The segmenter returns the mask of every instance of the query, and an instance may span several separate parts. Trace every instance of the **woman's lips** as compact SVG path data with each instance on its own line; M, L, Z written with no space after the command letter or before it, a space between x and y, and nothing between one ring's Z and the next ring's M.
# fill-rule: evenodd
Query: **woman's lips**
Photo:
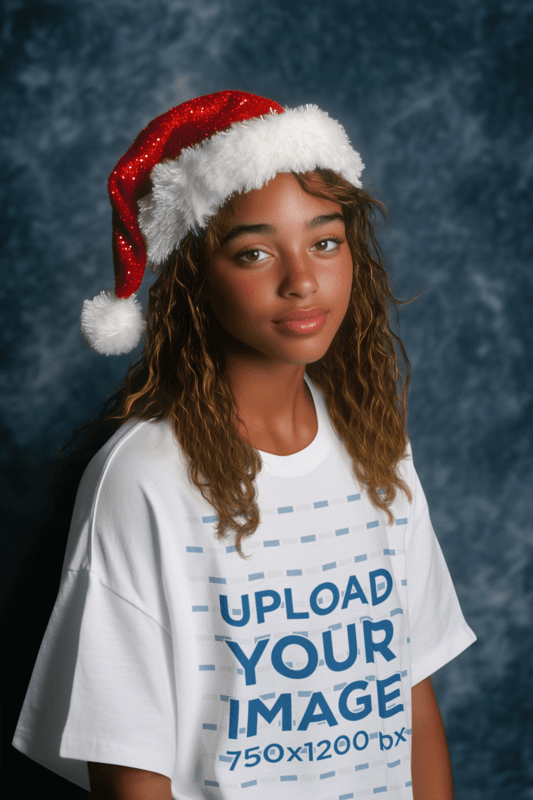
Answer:
M275 322L284 322L290 320L307 320L324 315L328 312L322 308L316 307L314 308L304 308L296 309L286 314Z
M294 334L306 334L313 333L321 329L326 321L327 313L320 308L318 316L309 316L303 319L285 318L275 323L285 330Z

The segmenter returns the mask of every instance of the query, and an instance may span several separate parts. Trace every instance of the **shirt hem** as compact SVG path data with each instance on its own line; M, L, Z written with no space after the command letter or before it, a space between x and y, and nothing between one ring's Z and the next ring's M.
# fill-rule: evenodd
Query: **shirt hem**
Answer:
M114 743L102 741L84 741L68 737L63 737L58 754L62 758L67 758L85 762L92 761L100 763L109 763L151 771L165 775L171 779L173 774L174 764L170 768L168 758L159 753L151 752L144 749L125 748Z
M120 747L112 743L100 742L90 742L69 738L63 738L58 753L52 755L42 752L39 748L34 746L30 732L17 730L12 740L12 746L24 755L52 772L86 790L91 791L88 776L83 774L78 770L87 771L86 765L89 761L114 764L152 771L164 775L172 780L173 774L173 766L169 767L169 761L159 753ZM81 762L84 766L80 764L72 765L72 762Z
M80 768L77 764L74 768L69 769L73 764L62 763L62 759L55 754L51 754L43 753L39 748L35 748L34 743L32 739L31 732L27 733L17 730L12 740L12 746L26 757L53 773L75 785L87 791L90 791L90 784L88 776L87 767L85 767L86 775L80 773Z
M478 639L475 634L467 625L451 642L447 640L446 645L437 649L416 664L415 666L411 665L411 670L412 678L411 687L425 679L449 662L455 658L468 647Z

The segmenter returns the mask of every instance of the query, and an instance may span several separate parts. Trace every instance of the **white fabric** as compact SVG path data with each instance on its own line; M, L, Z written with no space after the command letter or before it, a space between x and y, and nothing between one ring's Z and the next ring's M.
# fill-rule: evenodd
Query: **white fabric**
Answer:
M101 292L91 300L85 300L80 317L82 337L87 345L96 352L105 355L119 355L129 352L138 344L145 328L145 324L141 306L135 294L127 298L118 298L113 288Z
M261 453L264 464L257 481L262 524L245 546L249 559L240 558L229 541L217 543L212 509L187 480L185 463L166 423L128 422L91 461L80 485L56 603L38 657L12 744L26 755L88 790L87 761L100 761L151 770L171 777L173 799L232 798L243 791L253 799L280 798L353 798L379 795L396 800L411 800L411 688L467 648L477 638L465 621L442 553L432 528L425 499L408 450L401 469L414 494L412 506L401 495L394 504L395 524L390 527L353 480L349 458L330 424L322 394L309 382L318 416L318 435L306 449L287 457ZM355 632L357 656L348 643Z

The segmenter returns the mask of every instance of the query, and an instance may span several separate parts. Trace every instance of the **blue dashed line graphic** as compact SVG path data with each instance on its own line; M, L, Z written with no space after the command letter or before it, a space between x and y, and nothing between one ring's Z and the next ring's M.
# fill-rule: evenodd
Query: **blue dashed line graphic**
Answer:
M353 510L356 514L355 523L364 523L351 525L352 520L346 519L345 521L350 523L350 527L347 526L336 529L334 527L335 522L344 522L344 520L337 518L332 524L329 520L324 523L323 533L310 534L292 538L286 539L281 529L279 532L274 529L271 531L271 535L281 535L281 539L275 539L263 540L262 544L263 548L281 547L281 542L284 545L295 545L299 539L300 543L306 543L319 542L318 547L322 556L327 555L339 555L335 550L339 550L341 543L333 547L328 551L326 543L320 540L345 535L354 534L352 541L355 543L355 537L357 536L358 542L358 546L368 546L371 552L353 556L353 562L357 564L363 562L367 562L371 559L379 558L380 554L379 546L381 543L381 551L384 556L396 556L397 552L402 553L405 551L391 548L383 548L383 544L396 542L396 548L402 548L403 534L398 534L399 538L389 537L389 541L385 540L383 543L379 542L380 537L380 532L376 532L376 539L375 544L370 545L370 537L367 537L368 542L365 541L363 530L365 529L370 530L384 525L383 521L379 519L375 519L365 523L364 517L357 519L358 514L355 508ZM289 505L275 508L271 508L267 511L273 516L272 522L275 521L274 517L275 513L279 515L305 511L309 513L311 507L315 510L329 507L329 500L313 501L312 506L309 503L304 506L297 506ZM321 565L321 570L323 573L330 570L344 569L347 565L352 542L345 541L346 548L344 552L348 558L342 560L339 562L335 561L327 563ZM386 785L378 785L371 788L371 792L367 790L369 794L376 795L389 792ZM303 568L297 569L285 569L286 577L292 577L303 576L304 572ZM249 582L265 579L266 572L259 572L248 574L247 578ZM204 554L204 547L195 545L186 547L186 552L192 554L197 553ZM267 706L270 706L277 696L276 692L270 692L259 697L264 701L270 701ZM281 782L299 781L299 775L278 775ZM215 576L209 576L209 584L227 584L227 579ZM217 731L217 724L213 723L205 722L202 725L202 729L206 731ZM251 779L240 784L241 788L253 787L258 785L259 780ZM212 523L216 523L219 518L215 515L201 517L202 522L207 524ZM215 664L199 664L199 671L216 671ZM319 774L319 777L321 781L334 777L336 773L335 769L328 772ZM192 606L193 612L208 612L210 607L206 605ZM347 680L344 682L333 686L333 692L340 693L348 684ZM354 800L354 791L338 796L338 800ZM346 496L346 502L352 502L361 500L361 493ZM391 610L389 614L391 618L397 615L404 615L403 608L399 607ZM355 771L369 770L369 763L362 763L354 766ZM306 569L306 574L313 572L318 572L320 562L319 558L315 560L313 569ZM392 762L386 762L387 767L391 769L401 765L401 759L397 759ZM219 761L230 764L233 760L232 756L219 755ZM298 691L297 694L299 698L308 698L312 695L312 691ZM219 781L213 781L205 780L204 783L207 787L213 787L220 788ZM395 519L395 526L408 525L408 518ZM343 628L342 622L328 626L328 630L335 631ZM241 618L243 613L242 609L236 609L231 611L233 617ZM215 635L215 641L225 642L233 637ZM309 637L309 631L292 631L293 635ZM230 545L225 548L227 554L237 552L235 545ZM261 640L270 639L270 635L263 635L253 638L256 643ZM340 496L333 499L333 505L339 505L344 501ZM220 701L228 703L231 696L225 695L220 695ZM234 664L233 674L235 677L235 667L239 675L244 675L244 670L239 668ZM212 603L213 601L209 594L204 582L204 591L207 595L205 599ZM376 586L377 592L382 591L386 584L382 583ZM269 573L269 576L274 577L281 576L283 572ZM373 620L372 616L362 616L359 620ZM367 681L376 681L376 676L368 676ZM244 727L238 729L239 734L243 734L247 731ZM315 552L316 548L307 549L307 554L311 556L311 550ZM377 738L378 734L374 733L369 736L370 739ZM400 584L407 587L407 580L403 579ZM324 660L320 658L319 666L324 666ZM282 555L281 550L276 557L273 553L274 560ZM404 677L408 674L407 670L400 673ZM241 680L234 677L236 684L240 684ZM316 602L323 603L322 598L316 598ZM208 554L212 552L213 548L207 547ZM334 575L326 580L336 580ZM258 592L261 587L255 587L254 591ZM220 709L220 711L228 711L227 705L224 709ZM360 513L363 510L360 505L358 508ZM220 567L220 571L226 571L224 567ZM408 782L404 786L410 786L412 782ZM317 580L325 581L326 577ZM314 520L318 525L318 517ZM285 559L285 566L287 561L293 559ZM198 597L199 602L204 598ZM264 610L268 610L269 606L267 605ZM281 604L281 608L284 608L285 604ZM332 780L332 787L336 783ZM219 591L226 592L225 588ZM325 721L319 724L326 725ZM345 515L349 512L346 508ZM260 542L255 546L260 547ZM260 563L255 566L260 568ZM250 587L248 591L252 591L252 587ZM400 592L400 600L403 601ZM342 638L342 634L336 634L338 635ZM408 643L410 638L406 637ZM322 516L329 516L329 513ZM292 667L292 664L285 665ZM365 511L366 509L366 499L365 501ZM283 567L283 562L279 566ZM266 592L259 594L269 594ZM279 600L277 600L279 606L280 605ZM211 738L206 736L205 739ZM217 569L216 565L213 569ZM306 616L302 614L298 616ZM277 724L281 724L279 720ZM223 770L227 770L226 766ZM321 550L324 546L324 551ZM345 592L342 592L343 597ZM295 558L294 560L301 560ZM194 562L197 564L201 562ZM245 775L242 777L249 777ZM306 624L307 621L302 624ZM382 778L386 776L382 775Z

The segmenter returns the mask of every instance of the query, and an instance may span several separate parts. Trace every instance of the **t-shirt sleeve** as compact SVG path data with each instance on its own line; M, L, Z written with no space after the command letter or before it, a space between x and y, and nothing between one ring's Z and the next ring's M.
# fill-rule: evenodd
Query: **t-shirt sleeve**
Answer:
M409 630L411 654L412 685L419 683L458 655L478 638L465 621L451 577L431 522L427 502L412 460L409 456L406 460L407 480L413 493L409 524L406 534L406 566L409 613Z
M93 761L135 767L172 776L175 756L175 701L172 680L172 649L169 635L158 622L104 585L97 574L88 570L66 572L38 657L13 741L14 746L32 759L89 791L87 761Z
M87 761L131 766L173 776L176 748L176 703L173 644L158 563L158 529L138 474L140 457L131 458L131 447L123 453L111 443L89 464L78 491L59 591L37 659L12 744L34 760L85 789L89 789ZM123 441L127 439L129 428L124 428Z

